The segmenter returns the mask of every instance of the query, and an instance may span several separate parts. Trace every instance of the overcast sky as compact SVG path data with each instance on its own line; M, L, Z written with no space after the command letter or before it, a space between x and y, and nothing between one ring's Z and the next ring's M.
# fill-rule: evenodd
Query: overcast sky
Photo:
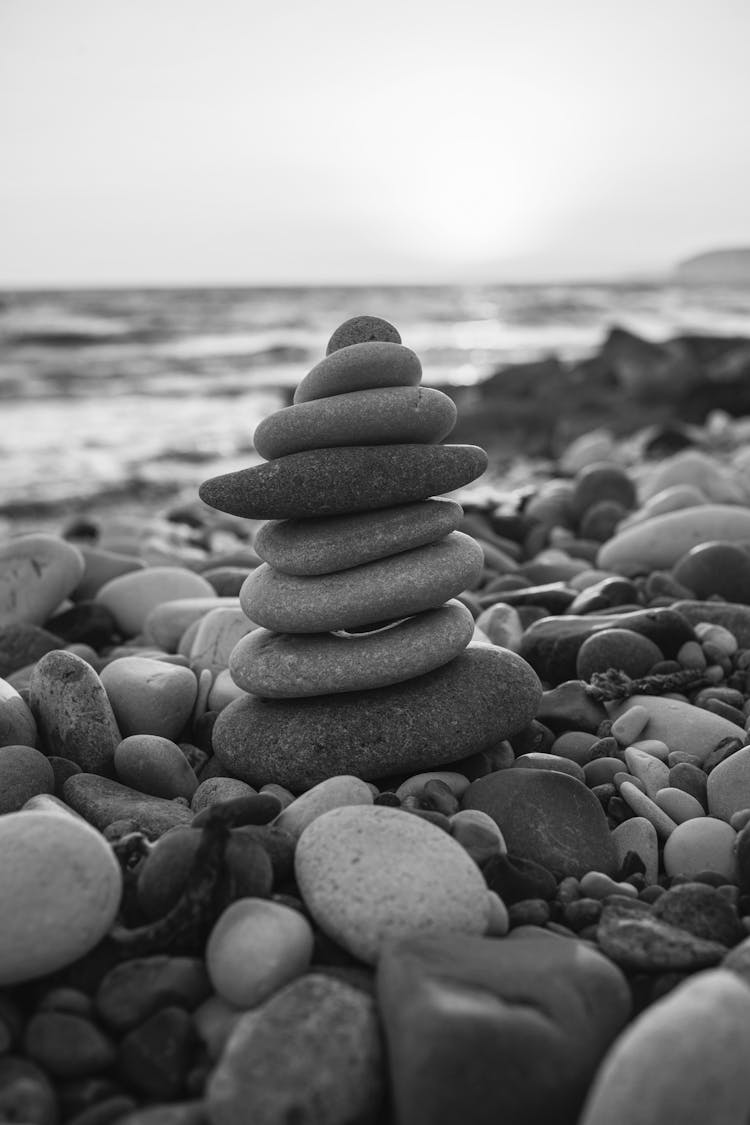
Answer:
M599 277L664 270L681 257L711 247L750 244L750 1L737 0L298 0L0 0L0 284L279 283L545 279Z

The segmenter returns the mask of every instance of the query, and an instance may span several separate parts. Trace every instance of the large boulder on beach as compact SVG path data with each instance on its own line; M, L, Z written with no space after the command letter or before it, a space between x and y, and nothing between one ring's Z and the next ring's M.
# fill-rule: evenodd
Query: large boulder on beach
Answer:
M414 1125L487 1125L504 1122L520 1125L573 1125L599 1062L630 1016L630 993L622 972L610 961L588 945L532 927L522 927L503 940L459 934L417 937L394 943L379 961L377 987L389 1057L392 1087L398 1120Z
M273 781L299 793L334 775L351 774L367 779L432 769L485 750L525 727L534 718L541 699L541 686L533 670L516 653L492 646L470 645L462 654L440 668L410 681L368 691L308 698L268 700L250 694L229 704L220 714L212 731L216 759L229 773L257 787Z

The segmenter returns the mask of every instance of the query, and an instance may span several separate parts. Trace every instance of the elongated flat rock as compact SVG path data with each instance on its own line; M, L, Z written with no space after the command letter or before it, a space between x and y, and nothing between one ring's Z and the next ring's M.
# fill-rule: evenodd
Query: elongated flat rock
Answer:
M602 546L598 553L596 563L599 568L612 571L627 576L648 573L656 569L669 569L690 549L704 542L715 540L738 542L750 539L750 509L730 504L706 504L673 511L634 524L616 535Z
M372 633L343 635L331 633L295 635L277 633L261 628L243 637L232 651L229 667L233 682L248 692L269 698L294 698L372 689L412 679L443 665L463 651L471 641L474 629L473 615L461 602L451 602Z
M305 450L335 446L438 442L447 436L455 424L457 413L455 405L449 397L438 390L419 387L384 387L352 392L301 403L280 410L265 418L256 429L253 440L257 452L267 460Z
M257 624L279 633L317 633L351 628L398 619L438 607L474 584L483 567L483 553L477 541L460 532L453 532L442 540L341 572L319 576L303 577L283 574L263 563L246 579L240 591L240 604L245 614Z
M260 525L253 545L261 558L276 570L295 575L319 575L343 570L433 542L456 530L463 517L463 510L458 503L447 499L432 499L372 512L305 520L272 520Z
M401 386L416 386L421 380L421 363L416 353L401 344L387 341L365 341L340 348L323 359L300 381L294 396L294 404L369 388Z
M639 736L640 739L655 739L666 743L670 750L680 750L695 756L703 762L724 738L738 738L744 742L746 731L722 716L680 700L665 697L642 695L633 695L623 702L611 705L608 709L613 721L636 706L644 708L648 715L648 722Z
M256 787L274 781L299 794L329 777L347 774L370 780L396 773L411 774L440 767L491 747L526 726L534 716L542 695L539 680L527 664L515 654L500 648L471 645L455 659L424 676L385 688L298 700L266 700L250 694L229 704L219 715L213 729L213 745L218 760L233 775Z
M205 481L199 488L200 498L210 506L233 515L261 519L304 518L370 511L421 500L462 487L482 475L488 464L487 454L479 447L468 445L397 444L377 446L349 446L303 451Z
M173 826L191 823L193 813L188 807L173 800L152 796L137 791L116 781L86 773L79 773L68 778L63 785L63 798L66 804L102 833L111 824L118 820L131 820L135 822L139 830L151 838L157 838Z

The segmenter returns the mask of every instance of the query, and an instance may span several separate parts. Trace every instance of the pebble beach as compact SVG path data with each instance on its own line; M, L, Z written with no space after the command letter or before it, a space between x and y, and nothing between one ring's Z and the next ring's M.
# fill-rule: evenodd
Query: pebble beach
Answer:
M623 436L599 426L573 439L554 460L502 473L481 446L450 440L460 414L452 397L423 383L422 360L387 320L360 315L334 328L324 353L301 374L288 407L276 404L254 430L253 456L160 506L88 510L4 529L0 554L0 1120L42 1125L621 1125L744 1125L750 1118L750 590L750 469L746 421L715 410L701 425Z

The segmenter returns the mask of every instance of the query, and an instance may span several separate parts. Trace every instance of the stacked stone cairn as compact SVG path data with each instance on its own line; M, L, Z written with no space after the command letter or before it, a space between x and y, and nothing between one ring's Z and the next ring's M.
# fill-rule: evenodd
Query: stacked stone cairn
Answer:
M367 780L435 768L485 750L529 723L541 697L536 675L516 654L487 645L472 645L473 615L457 596L477 583L483 567L482 547L458 529L464 514L457 502L435 496L467 485L485 472L488 456L477 446L440 444L456 423L455 405L442 391L420 387L421 363L388 322L364 315L344 323L331 337L325 357L299 382L292 405L267 417L255 430L255 447L266 463L210 479L199 490L204 502L224 512L265 522L258 529L254 546L264 562L249 575L240 592L240 607L256 627L235 646L229 665L233 682L246 693L220 712L212 738L217 759L233 775L257 786L273 781L300 792L331 776L351 773Z

